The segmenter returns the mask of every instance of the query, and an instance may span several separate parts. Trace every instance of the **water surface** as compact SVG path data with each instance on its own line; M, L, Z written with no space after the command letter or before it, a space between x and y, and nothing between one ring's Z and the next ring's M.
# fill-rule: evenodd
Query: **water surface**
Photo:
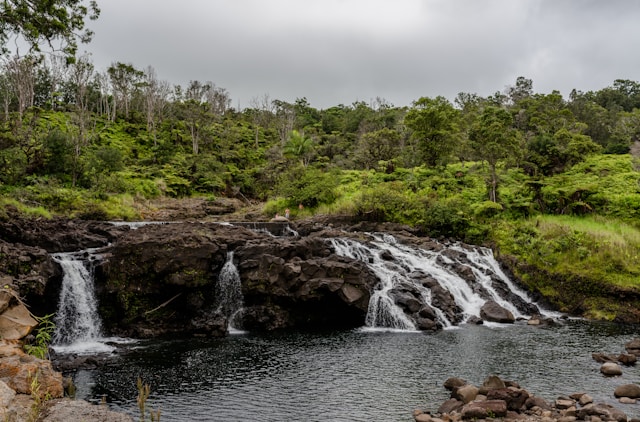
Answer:
M464 326L431 334L353 330L337 332L285 332L260 335L248 333L234 335L221 339L174 340L139 342L109 365L97 370L77 372L74 377L78 397L97 402L105 399L111 407L137 416L135 380L140 377L151 386L152 393L148 403L149 408L162 410L162 422L175 421L411 421L414 408L436 409L449 395L442 385L448 377L457 376L479 385L486 376L493 374L516 381L530 392L551 400L564 393L587 392L598 402L609 402L631 416L640 416L640 405L621 405L613 398L613 391L618 384L640 382L640 374L635 367L623 367L623 377L605 378L599 372L600 365L591 359L591 352L619 353L624 351L624 344L638 335L637 328L580 321L571 321L554 327L533 327L525 325L497 326Z

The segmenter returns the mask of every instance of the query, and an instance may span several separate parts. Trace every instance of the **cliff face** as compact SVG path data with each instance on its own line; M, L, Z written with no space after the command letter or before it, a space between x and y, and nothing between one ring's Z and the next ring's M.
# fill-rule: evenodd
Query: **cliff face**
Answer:
M104 251L102 259L96 269L96 283L102 318L106 328L117 334L144 337L175 333L180 334L225 335L228 316L222 313L217 292L220 273L231 252L241 281L244 300L242 315L242 328L254 330L268 330L291 327L355 327L363 325L370 293L378 279L362 264L333 255L323 237L276 237L239 227L209 223L176 223L144 226L136 230L131 230Z

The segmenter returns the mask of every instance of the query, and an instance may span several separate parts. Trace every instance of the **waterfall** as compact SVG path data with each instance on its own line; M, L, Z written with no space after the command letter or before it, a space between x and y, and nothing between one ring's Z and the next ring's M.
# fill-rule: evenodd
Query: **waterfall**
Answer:
M239 273L233 261L234 252L227 252L227 258L225 263L222 268L216 284L216 296L218 304L217 311L226 317L229 322L229 326L230 330L237 330L241 328L240 313L243 307L243 297L241 287L241 282Z
M60 292L58 308L54 321L57 327L52 340L54 345L63 348L74 345L97 343L102 336L101 331L101 322L98 312L93 280L93 271L91 263L87 262L87 257L82 255L88 254L89 259L93 257L89 251L73 253L60 253L52 255L53 259L60 264L63 272L63 278Z
M113 337L104 338L102 334L102 323L98 311L98 304L94 287L93 261L99 257L93 249L71 253L58 253L51 256L59 264L63 272L63 278L59 298L58 308L54 320L56 328L52 341L52 347L56 352L63 353L89 354L111 352L116 348L106 343L129 343L133 340Z
M386 234L370 234L371 240L365 244L349 238L334 238L330 240L336 254L364 262L374 273L380 281L372 293L365 323L366 327L406 330L415 330L416 326L414 322L394 300L394 292L403 289L409 290L419 297L421 302L432 309L438 324L446 328L479 316L482 306L490 299L511 312L515 318L526 317L512 302L501 295L496 285L501 282L510 290L510 294L520 303L531 304L532 301L524 291L516 287L501 270L490 249L478 247L463 247L457 244L436 250L427 250L398 243L393 236ZM425 278L432 280L452 296L461 314L458 321L451 317L451 313L440 308L440 303L433 298L432 288L425 286ZM537 308L543 316L555 317L559 315ZM469 282L469 273L476 279Z

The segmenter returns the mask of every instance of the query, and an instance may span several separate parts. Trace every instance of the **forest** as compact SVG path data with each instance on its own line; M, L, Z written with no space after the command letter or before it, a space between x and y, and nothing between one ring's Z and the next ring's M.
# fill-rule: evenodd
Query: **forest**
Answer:
M640 82L619 79L598 91L572 91L566 100L559 92L535 93L532 80L519 76L513 84L487 97L461 92L451 101L443 97L418 97L410 106L395 106L382 98L316 110L303 96L290 103L264 95L255 97L247 108L233 109L231 94L211 81L192 80L185 88L159 79L151 66L141 70L130 63L115 62L104 71L95 70L89 55L70 62L63 57L35 55L5 59L0 70L0 201L26 214L48 218L54 216L106 220L142 220L139 203L165 197L237 198L248 204L262 203L265 219L290 207L296 219L314 214L349 215L361 220L395 222L417 227L426 235L489 245L500 252L532 265L523 276L548 296L560 295L548 286L549 273L578 278L581 291L603 282L631 289L640 271L636 258L640 248L638 162L634 155L640 138ZM580 303L592 309L606 319L606 307Z

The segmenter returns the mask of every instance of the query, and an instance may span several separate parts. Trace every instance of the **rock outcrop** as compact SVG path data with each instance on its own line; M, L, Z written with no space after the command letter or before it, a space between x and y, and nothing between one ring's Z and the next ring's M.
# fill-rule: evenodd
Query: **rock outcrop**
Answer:
M243 324L246 329L269 330L290 327L336 326L354 327L363 325L370 293L378 279L363 264L334 255L323 237L279 238L240 227L208 223L177 223L165 225L150 225L125 233L112 247L104 249L104 259L95 269L102 316L106 326L116 333L139 337L146 337L171 333L223 336L226 331L226 316L218 312L215 286L230 251L234 251L234 261L240 274L244 299Z

